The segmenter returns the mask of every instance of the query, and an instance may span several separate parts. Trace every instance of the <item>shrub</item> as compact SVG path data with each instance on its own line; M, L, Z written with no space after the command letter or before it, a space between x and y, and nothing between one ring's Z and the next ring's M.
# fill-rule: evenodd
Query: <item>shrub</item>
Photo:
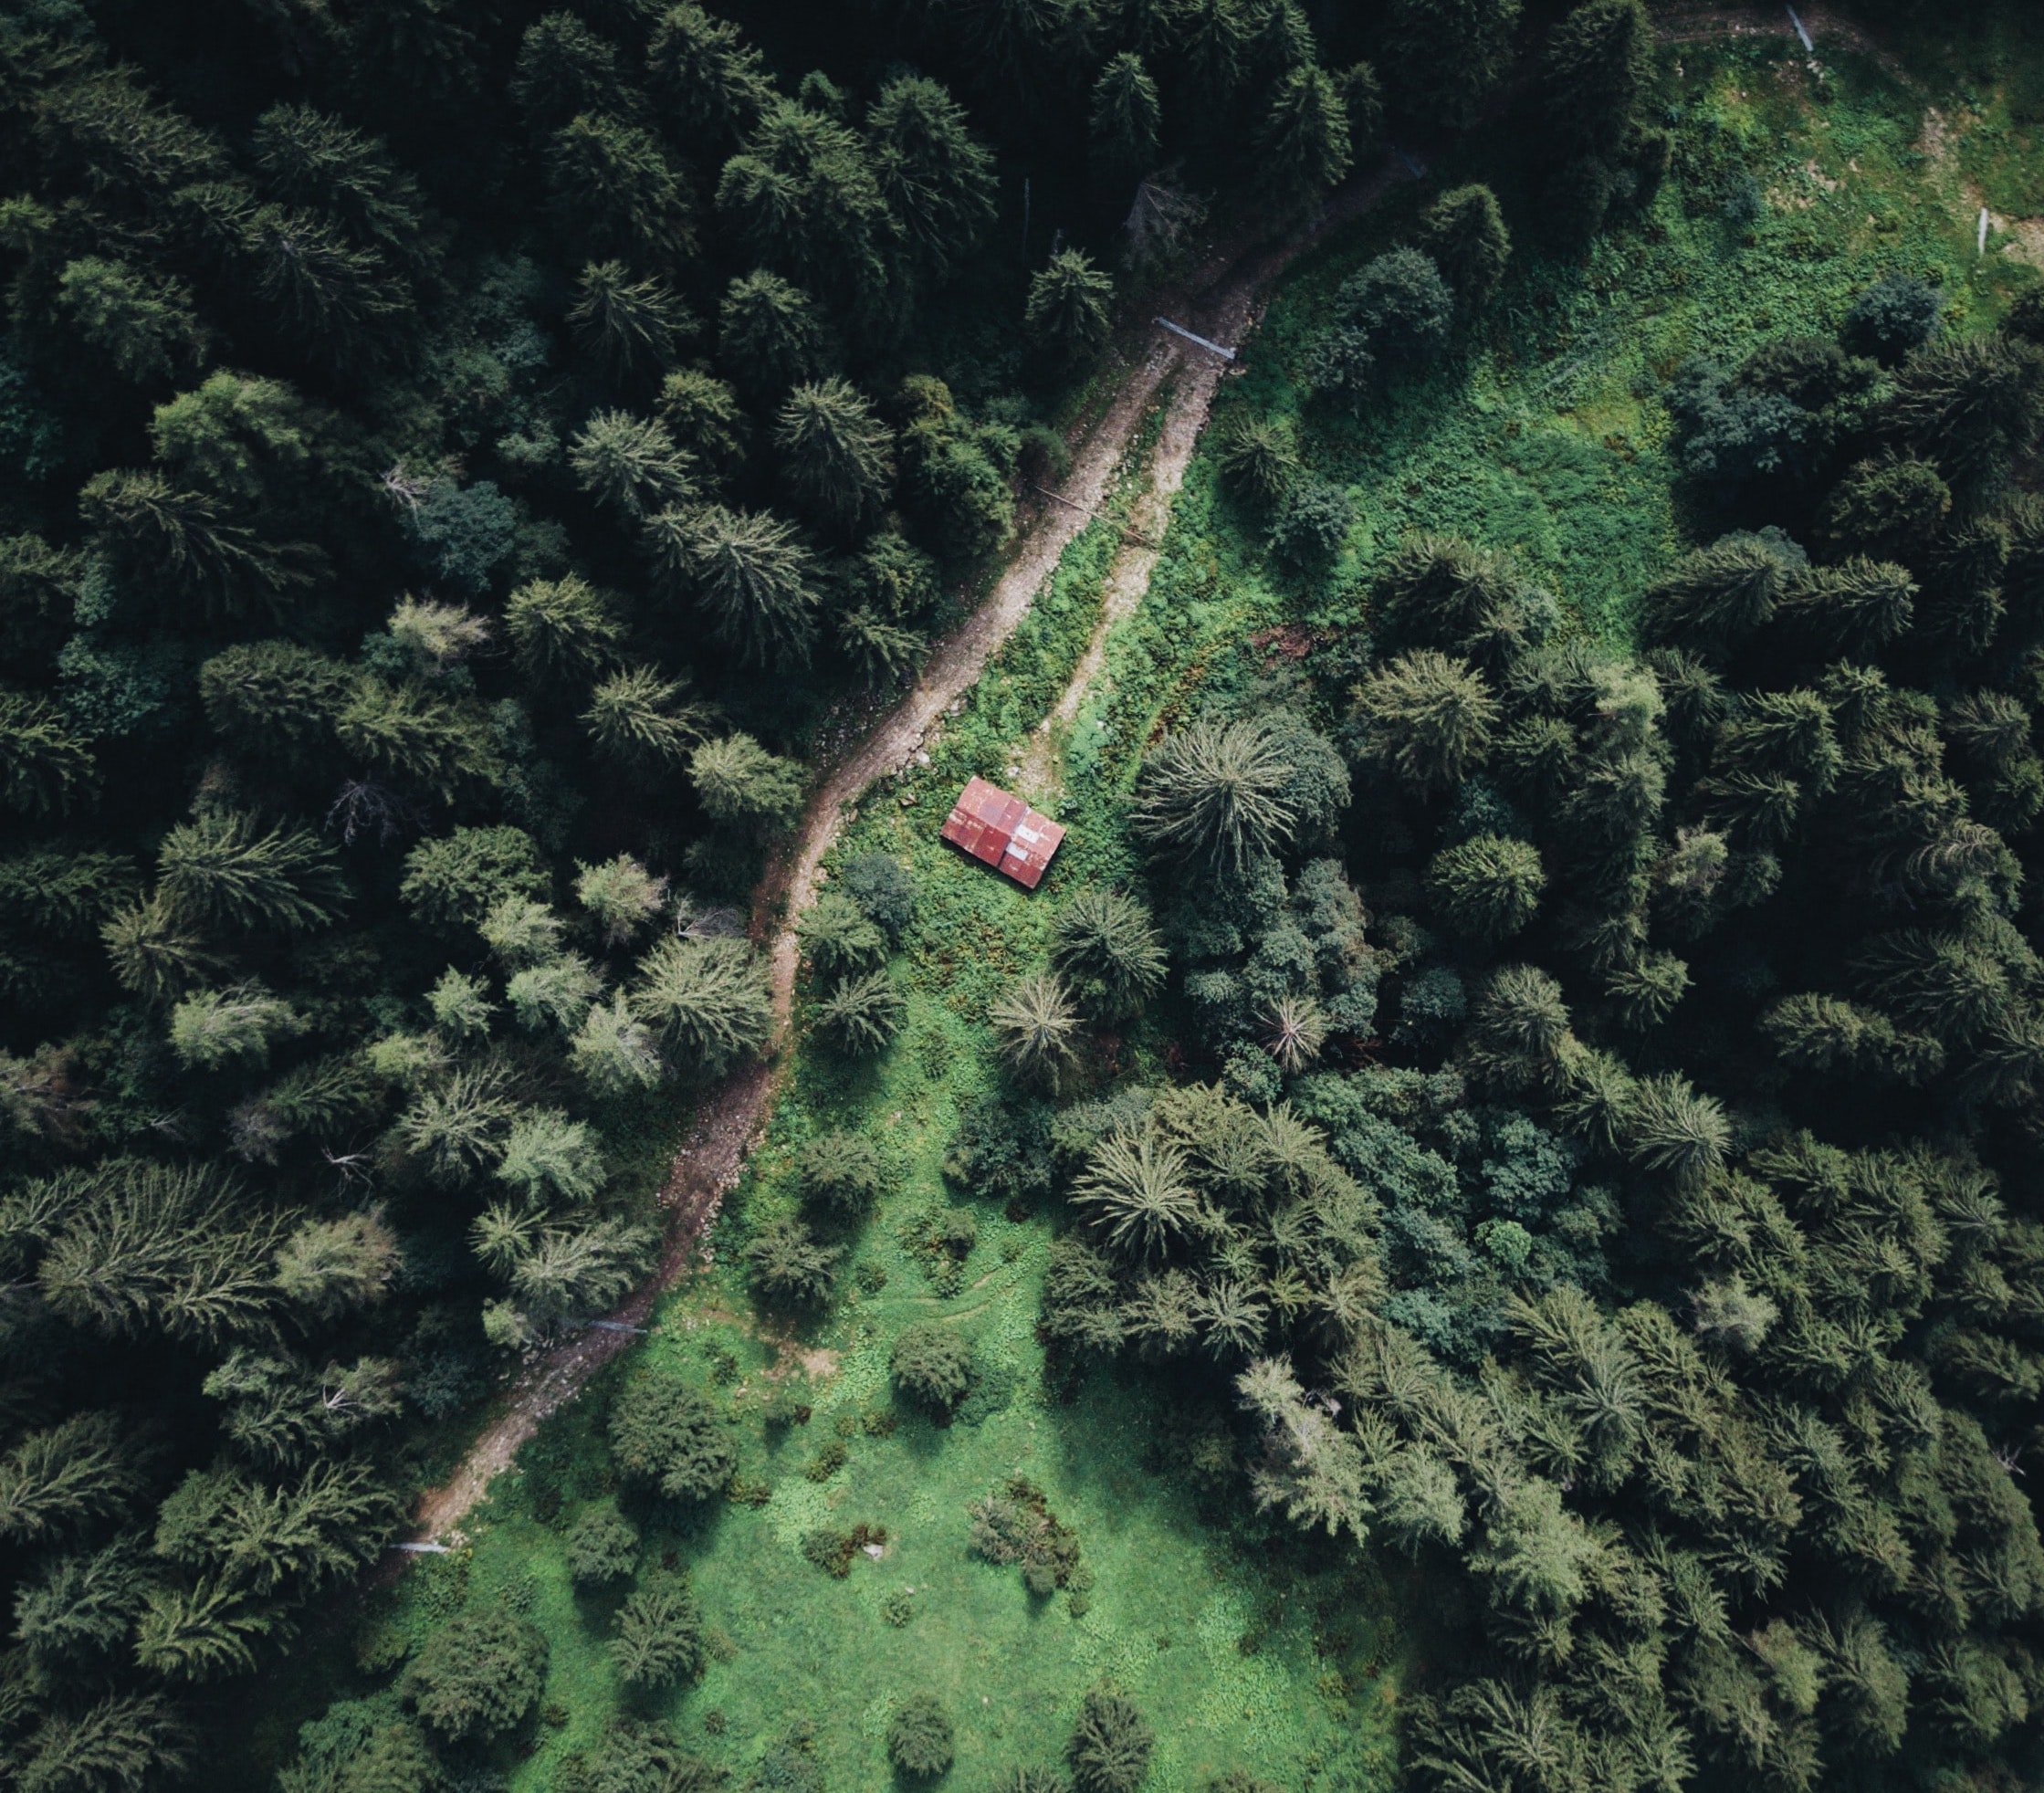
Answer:
M667 1499L700 1501L718 1494L729 1483L736 1453L716 1410L707 1398L694 1389L676 1387L643 1369L627 1383L615 1400L610 1421L610 1436L617 1467L625 1480L652 1487Z
M1840 335L1842 346L1851 354L1871 358L1889 367L1898 364L1936 335L1944 304L1942 293L1917 276L1901 276L1882 280L1861 293L1850 309Z
M846 895L868 918L883 928L897 943L914 917L917 896L917 885L911 873L896 859L881 853L868 853L855 856L844 866L839 879Z
M1292 482L1272 526L1270 537L1273 553L1282 561L1304 571L1323 568L1338 555L1355 521L1354 505L1346 489L1320 477L1308 476Z
M1096 1688L1086 1694L1068 1751L1080 1793L1133 1793L1146 1777L1155 1740L1150 1725L1131 1701L1108 1688Z
M1380 363L1399 369L1416 365L1438 351L1447 339L1453 310L1453 297L1431 257L1410 247L1378 256L1343 283L1336 302L1343 320L1365 332L1371 351Z
M814 1305L828 1299L843 1252L839 1247L823 1244L801 1221L790 1216L767 1225L747 1246L743 1254L751 1271L753 1287L770 1301L794 1305Z
M429 1636L405 1677L405 1693L423 1721L450 1741L476 1738L486 1742L515 1727L533 1710L545 1680L549 1651L546 1638L534 1624L498 1605L468 1610Z
M886 1732L886 1747L891 1763L903 1774L917 1778L935 1778L949 1770L955 1757L955 1736L951 1722L935 1695L917 1694L901 1703L891 1716Z
M896 1339L889 1366L896 1387L912 1401L937 1414L946 1414L969 1390L972 1371L972 1353L969 1342L955 1327L941 1322L923 1322L908 1327Z
M598 1587L630 1577L636 1566L640 1538L636 1528L618 1512L614 1502L606 1501L592 1505L577 1520L567 1539L567 1558L572 1579L581 1587Z

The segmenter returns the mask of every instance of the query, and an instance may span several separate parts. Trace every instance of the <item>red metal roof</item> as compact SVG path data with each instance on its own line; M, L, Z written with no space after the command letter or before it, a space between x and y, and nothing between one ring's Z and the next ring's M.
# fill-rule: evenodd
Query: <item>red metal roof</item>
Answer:
M1037 888L1066 831L1012 795L975 776L969 781L940 831L942 838L1028 889Z

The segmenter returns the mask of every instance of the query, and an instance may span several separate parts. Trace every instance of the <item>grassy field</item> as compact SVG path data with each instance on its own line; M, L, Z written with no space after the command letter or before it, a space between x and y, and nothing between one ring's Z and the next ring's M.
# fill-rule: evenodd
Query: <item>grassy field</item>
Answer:
M1127 792L1143 746L1202 705L1293 683L1301 644L1363 623L1373 561L1410 529L1453 530L1517 551L1592 634L1620 635L1639 588L1689 540L1656 394L1687 356L1738 357L1768 333L1835 328L1856 289L1892 271L1938 279L1958 328L1990 321L2034 272L2022 220L2044 211L2043 162L2016 96L1955 64L1951 93L1904 88L1871 62L1840 57L1819 78L1780 42L1668 53L1668 101L1682 141L1677 167L1648 214L1567 263L1525 246L1495 312L1436 374L1352 423L1305 408L1296 377L1308 337L1345 274L1400 237L1437 186L1510 166L1509 142L1478 141L1296 271L1221 404L1300 415L1309 461L1352 489L1360 521L1336 567L1303 586L1273 573L1254 523L1219 494L1209 456L1193 466L1145 606L1110 638L1106 668L1066 742L1058 813L1073 832L1045 889L1031 898L940 848L934 833L954 790L972 771L1004 779L1085 645L1118 535L1110 520L1072 547L1052 589L920 766L871 793L842 851L887 851L913 867L921 906L896 970L910 997L908 1024L878 1062L849 1068L802 1043L768 1138L716 1232L717 1264L670 1297L637 1364L715 1392L739 1447L739 1500L648 1541L648 1558L687 1565L712 1630L712 1661L697 1684L657 1704L697 1749L761 1786L791 1785L790 1761L809 1763L828 1789L886 1786L882 1733L894 1701L933 1691L959 1725L954 1786L979 1793L1007 1765L1055 1759L1085 1690L1111 1679L1144 1706L1159 1733L1154 1793L1195 1793L1218 1771L1243 1766L1296 1791L1388 1786L1400 1660L1402 1568L1284 1536L1221 1479L1211 1425L1138 1371L1073 1378L1046 1364L1032 1327L1056 1204L1009 1208L947 1180L942 1167L963 1106L993 1085L985 1005L1009 978L1042 960L1057 904L1083 884L1140 882L1123 825ZM613 1486L601 1436L609 1381L550 1426L469 1526L472 1549L416 1570L304 1671L323 1696L381 1686L410 1644L464 1600L503 1599L533 1613L552 1641L545 1722L499 1764L519 1793L541 1793L602 1737L624 1703L603 1649L612 1603L579 1598L567 1578L561 1536L579 1511ZM789 1207L795 1150L833 1127L865 1131L891 1162L893 1190L857 1239L833 1312L800 1330L756 1314L736 1259L752 1231ZM1049 1599L967 1552L968 1505L1021 1475L1078 1536L1085 1573ZM955 1423L939 1430L892 1401L886 1355L904 1326L941 1314L972 1336L981 1380ZM1166 1075L1173 1018L1166 1011L1095 1054L1095 1085ZM804 1555L805 1538L860 1524L886 1529L884 1551L835 1579ZM960 1257L928 1246L963 1213L974 1239ZM1743 224L1724 199L1749 175L1763 206ZM1972 221L1984 202L2007 220L1978 257ZM1496 179L1515 224L1532 215L1526 196ZM1299 692L1326 716L1340 692Z

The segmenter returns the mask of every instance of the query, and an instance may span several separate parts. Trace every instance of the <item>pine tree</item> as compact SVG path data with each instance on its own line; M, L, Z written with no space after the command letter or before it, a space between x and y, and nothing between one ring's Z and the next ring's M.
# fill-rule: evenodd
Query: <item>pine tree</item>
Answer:
M837 643L845 656L869 687L879 687L900 681L922 663L929 645L928 639L916 630L900 627L864 606L841 613L837 620Z
M1154 167L1161 141L1161 104L1158 86L1139 55L1124 50L1108 60L1093 87L1089 118L1089 156L1096 181L1116 196Z
M754 1287L770 1302L794 1306L818 1306L829 1298L844 1253L842 1247L823 1244L800 1220L790 1217L769 1223L746 1247L744 1254Z
M189 1725L183 1714L160 1693L110 1693L76 1711L51 1713L20 1745L19 1784L26 1793L100 1793L100 1789L140 1789L160 1779L175 1779L188 1769L196 1753Z
M1223 477L1242 498L1267 510L1280 507L1300 468L1295 432L1290 422L1240 414L1221 435L1216 456Z
M744 463L749 424L735 392L727 383L697 368L680 369L667 375L661 389L657 410L683 452L691 456L700 475L712 486L719 486L735 477Z
M601 751L619 762L654 772L679 766L705 740L708 716L703 706L687 700L687 683L683 679L666 680L652 666L636 666L616 672L592 689L590 708L581 718Z
M667 904L667 879L652 874L632 855L621 853L610 861L592 865L577 861L576 897L602 928L604 945L614 948L628 945L661 916Z
M1336 79L1348 117L1352 152L1358 162L1377 152L1383 144L1385 110L1381 85L1373 66L1361 61L1340 72Z
M618 1612L611 1654L623 1682L634 1688L663 1688L697 1673L706 1658L701 1611L686 1581L678 1576L664 1573L653 1575L628 1597Z
M868 1138L858 1134L833 1133L820 1137L803 1148L797 1160L797 1172L804 1200L821 1205L833 1216L845 1222L857 1219L874 1208L886 1186L880 1155Z
M898 1775L911 1780L929 1780L948 1773L955 1758L955 1735L953 1725L936 1696L926 1693L912 1695L896 1705L890 1716L885 1740L889 1760Z
M780 409L774 433L782 477L799 506L829 526L848 535L885 505L893 477L890 434L864 396L846 382L834 379L794 388Z
M425 206L416 182L393 162L383 143L309 106L284 104L273 108L257 119L252 136L257 164L269 191L288 205L322 214L361 242L376 245L404 260L420 256Z
M1531 843L1494 834L1479 834L1437 854L1427 870L1428 890L1439 912L1453 929L1483 942L1496 943L1522 930L1533 918L1547 880L1538 852Z
M889 1371L896 1386L915 1403L936 1415L948 1415L970 1389L973 1367L970 1344L955 1326L940 1322L922 1322L905 1328L896 1338L890 1355Z
M475 709L443 701L417 685L393 686L366 676L357 681L352 697L335 719L334 731L341 745L371 771L443 803L452 803L465 792L497 783L504 771L484 718Z
M569 465L582 488L625 519L635 523L664 507L686 504L698 496L690 456L677 447L664 423L615 410L594 413L570 444Z
M1154 849L1195 864L1240 876L1255 861L1274 853L1290 840L1298 819L1289 787L1295 769L1271 723L1262 718L1225 723L1204 719L1169 737L1144 761L1134 821L1137 831Z
M882 1052L896 1034L907 1018L906 1002L885 967L842 981L815 1001L812 1012L813 1024L845 1053L862 1057Z
M1089 886L1076 893L1058 917L1053 961L1084 1007L1103 1022L1115 1022L1133 1017L1162 988L1169 962L1146 905L1116 890Z
M678 343L693 334L696 325L684 304L665 282L655 278L634 279L623 261L592 261L583 267L567 319L575 338L600 363L620 377L638 377L670 367L676 358Z
M634 266L666 271L695 254L693 206L682 175L670 163L657 139L644 128L599 112L578 116L553 134L546 158L546 174L557 228L595 260L615 256Z
M1457 131L1468 128L1508 67L1511 41L1520 10L1518 0L1392 0L1383 29L1389 72L1400 109Z
M1025 324L1037 346L1062 366L1072 367L1094 354L1106 343L1112 327L1113 282L1081 249L1061 250L1032 278L1025 310Z
M96 475L80 492L80 509L97 549L127 578L192 598L208 616L238 616L262 611L279 613L288 597L317 583L324 558L307 543L268 543L243 526L224 522L216 501L200 493L175 491L158 473L110 471Z
M779 276L761 269L732 279L719 309L719 356L747 385L762 393L777 393L799 381L815 376L825 362L823 333L809 295Z
M306 1316L324 1321L380 1302L389 1294L399 1270L398 1239L375 1211L302 1222L278 1250L275 1262L277 1286L285 1302Z
M1016 1075L1027 1080L1055 1085L1075 1061L1074 1036L1080 1021L1063 982L1052 972L1038 971L1022 977L991 1005L988 1012L1001 1058Z
M850 897L834 888L824 892L803 918L800 935L804 952L813 968L823 976L835 978L861 973L885 963L888 949L886 937Z
M1648 641L1680 645L1707 658L1732 651L1773 617L1786 590L1800 569L1777 544L1757 536L1731 536L1693 552L1646 592L1640 631Z
M144 1469L131 1447L131 1433L114 1412L94 1410L76 1413L52 1426L28 1432L0 1461L0 1535L17 1544L39 1544L95 1521L124 1517L147 1485Z
M335 720L353 695L355 680L347 666L292 642L273 640L233 645L204 663L199 672L199 693L208 721L225 742L256 764L280 764L300 772L311 772L333 749Z
M530 1621L498 1605L477 1603L431 1633L406 1671L404 1686L409 1701L424 1722L451 1743L472 1738L487 1743L517 1726L538 1703L544 1685L549 1651L545 1634Z
M618 990L608 1003L593 1004L570 1045L570 1061L578 1075L600 1093L622 1095L655 1088L666 1072L649 1029L633 1013L625 992Z
M558 580L534 580L512 592L506 608L506 627L521 672L534 684L543 686L554 680L588 678L615 663L629 633L607 596L571 573Z
M965 111L939 83L923 77L902 76L883 86L868 114L866 129L881 197L906 233L909 254L917 267L934 278L944 278L968 262L995 220L994 156L968 132Z
M651 83L665 114L711 148L722 149L749 131L773 98L773 86L759 51L744 42L738 27L704 11L690 0L666 8L652 31L646 59Z
M770 754L750 735L736 733L697 746L690 761L690 779L706 813L717 821L729 824L783 829L792 824L802 807L802 772L799 763Z
M884 299L901 228L886 206L866 144L844 123L783 99L769 104L739 152L725 164L718 187L717 204L739 239L760 262L781 266L792 278L855 309L874 309Z
M1137 1707L1127 1697L1106 1686L1087 1692L1067 1751L1079 1793L1133 1793L1145 1780L1155 1743L1154 1731Z
M1615 159L1622 152L1651 75L1652 28L1640 0L1586 0L1551 30L1543 56L1540 75L1541 101L1548 131L1557 143L1577 152Z
M0 689L0 797L13 809L37 814L67 813L91 796L98 783L98 766L89 739L53 702L44 697Z
M190 288L175 277L148 276L125 263L100 257L83 257L66 263L57 282L57 301L89 348L130 382L154 387L197 364L204 351L207 335L197 316Z
M1909 451L1934 462L1953 488L1976 497L2000 486L2014 460L2031 446L2044 414L2044 351L2027 343L1981 334L1926 346L1902 368L1882 421Z
M601 971L578 956L569 953L519 970L507 982L506 998L519 1026L529 1033L550 1029L571 1035L578 1029L606 982Z
M1497 707L1482 676L1465 664L1429 649L1399 657L1372 674L1356 691L1356 710L1368 756L1389 768L1410 788L1421 794L1453 787L1487 760Z
M1494 194L1487 185L1472 184L1444 192L1429 208L1422 222L1420 246L1433 261L1466 314L1483 310L1494 297L1510 260L1512 243Z
M147 1594L147 1557L140 1538L130 1533L96 1550L45 1558L33 1577L21 1586L16 1602L16 1633L37 1676L50 1681L64 1674L100 1672L125 1641Z
M259 1065L267 1062L273 1042L291 1039L303 1030L303 1022L286 1002L269 993L259 983L250 982L222 991L201 991L187 997L172 1012L169 1040L179 1062L188 1069L214 1070L238 1064Z
M180 914L198 920L251 929L301 930L326 926L335 918L345 890L330 851L306 832L281 823L260 834L254 817L235 813L207 815L170 831L158 852L160 890Z
M524 32L510 82L510 95L533 136L551 134L582 114L593 113L629 118L644 100L624 77L616 47L572 14L554 11L542 16Z
M1904 567L1856 557L1839 565L1813 569L1795 578L1783 592L1777 613L1781 622L1824 654L1870 657L1902 636L1911 624L1918 587Z
M242 231L239 254L275 331L309 342L331 365L343 366L383 358L396 330L414 313L413 294L375 249L351 246L339 231L312 215L271 204L251 213Z
M686 513L662 513L649 525L648 540L656 575L669 592L691 592L711 620L713 634L733 646L745 664L806 663L813 639L818 602L815 560L791 526L769 513L735 511L718 505Z
M1256 131L1258 177L1267 195L1280 206L1295 212L1308 208L1346 176L1352 163L1348 112L1340 87L1326 72L1310 63L1292 70L1279 81Z
M1953 501L1951 489L1929 461L1891 455L1859 462L1848 469L1826 500L1822 511L1823 529L1840 547L1879 559L1917 564L1941 534Z
M466 1187L495 1168L501 1158L505 1137L516 1113L501 1066L487 1064L456 1068L452 1074L421 1091L396 1123L395 1137L408 1153L425 1161L434 1178L451 1188Z
M657 943L642 959L630 999L634 1014L663 1033L690 1069L705 1076L718 1076L734 1062L760 1054L772 1035L773 1015L770 995L753 950L742 940L718 938L706 939L667 939Z

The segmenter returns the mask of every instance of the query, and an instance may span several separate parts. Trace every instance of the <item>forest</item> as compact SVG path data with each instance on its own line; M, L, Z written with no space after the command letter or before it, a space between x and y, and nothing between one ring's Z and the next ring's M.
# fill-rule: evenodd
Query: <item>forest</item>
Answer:
M1868 0L1799 16L1578 0L0 0L0 1781L28 1793L693 1793L950 1786L964 1793L1797 1793L1826 1787L1995 1793L2044 1780L2044 1560L2029 1474L2044 1444L2044 29L2017 0ZM968 776L1014 787L1071 830L1041 890L1011 889L935 839ZM827 781L971 638L1054 525L1052 566L907 758L840 807ZM676 1199L734 1090L757 1091L736 1184L698 1212ZM445 1526L419 1523L549 1376L573 1379ZM1154 330L1159 309L1222 335L1229 362Z

